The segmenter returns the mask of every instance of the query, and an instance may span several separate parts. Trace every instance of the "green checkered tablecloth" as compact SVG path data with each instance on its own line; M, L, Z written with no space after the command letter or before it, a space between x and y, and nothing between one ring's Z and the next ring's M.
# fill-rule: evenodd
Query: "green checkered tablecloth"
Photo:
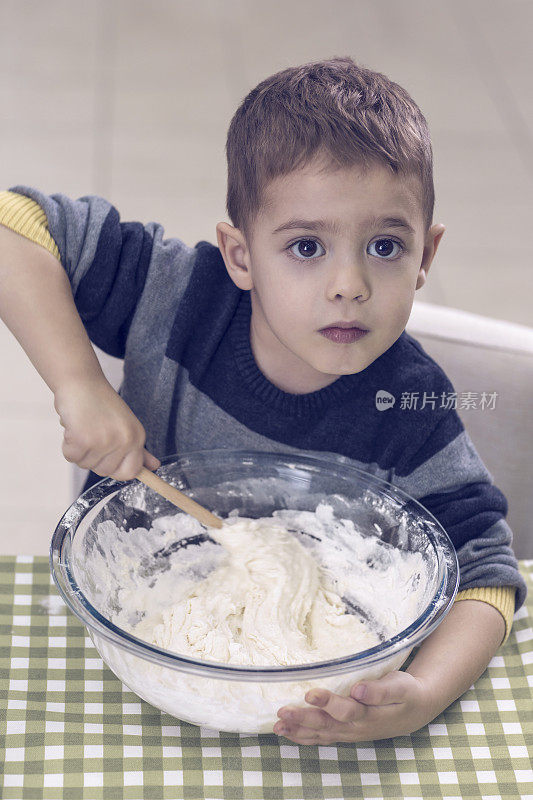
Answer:
M298 746L271 733L252 736L219 732L185 723L157 710L133 694L105 667L81 623L64 605L53 584L46 557L0 557L0 756L4 774L0 778L0 796L5 799L95 800L99 798L225 800L384 798L445 798L449 800L533 798L532 750L533 746L533 561L519 562L529 587L528 603L516 613L512 634L474 686L427 727L407 737L333 746Z

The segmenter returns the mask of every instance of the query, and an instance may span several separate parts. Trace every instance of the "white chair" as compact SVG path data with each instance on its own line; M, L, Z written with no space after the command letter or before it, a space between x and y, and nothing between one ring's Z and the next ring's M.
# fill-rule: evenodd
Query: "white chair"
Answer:
M531 462L533 455L533 428L531 421L533 390L533 328L486 317L457 309L415 301L406 331L417 339L425 350L445 370L457 393L457 411L479 454L492 476L495 483L507 497L509 508L507 520L514 534L513 548L517 559L533 558L533 536L531 530L533 515L533 500ZM122 379L122 361L94 348L108 380L117 390ZM494 407L481 408L478 401L472 408L460 407L465 392L473 393L478 400L482 392L496 394ZM87 473L73 465L72 476L72 494L74 499L79 495Z
M533 558L533 536L532 532L533 502L531 460L533 456L533 428L531 421L533 390L533 328L487 317L452 308L415 301L409 322L406 329L444 370L450 379L458 396L457 411L473 443L492 476L495 483L508 498L507 520L513 532L513 549L518 559ZM461 409L461 396L463 392L496 393L496 402L493 410L477 408Z

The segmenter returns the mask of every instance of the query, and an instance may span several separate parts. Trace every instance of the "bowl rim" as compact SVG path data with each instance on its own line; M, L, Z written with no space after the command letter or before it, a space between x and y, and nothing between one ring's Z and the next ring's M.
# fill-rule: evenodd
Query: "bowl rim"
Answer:
M459 585L459 566L455 548L443 526L428 509L402 489L389 482L353 465L348 458L339 454L310 451L303 453L279 452L225 448L203 449L185 451L161 458L161 468L171 463L185 467L189 461L199 466L198 456L212 460L218 457L222 459L237 458L240 464L256 460L278 463L282 460L294 462L294 466L315 466L326 461L339 468L358 474L366 483L379 484L414 508L433 523L435 530L428 535L436 553L441 579L433 597L424 610L411 624L386 641L356 653L325 661L285 666L247 666L195 659L157 646L135 636L104 617L89 601L77 584L68 559L64 559L64 551L72 526L77 525L104 500L113 496L136 480L119 481L106 477L95 483L79 496L65 511L55 529L51 540L49 562L53 579L63 600L86 627L93 641L96 635L138 657L164 667L169 667L178 671L217 679L274 682L308 679L353 672L390 659L405 650L410 651L436 628L451 609ZM436 550L434 538L437 533L441 550Z

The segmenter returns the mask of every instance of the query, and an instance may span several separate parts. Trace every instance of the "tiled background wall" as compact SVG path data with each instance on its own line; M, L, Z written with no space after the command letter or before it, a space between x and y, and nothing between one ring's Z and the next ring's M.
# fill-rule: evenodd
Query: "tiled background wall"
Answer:
M380 0L270 0L266 3L255 0L46 0L0 0L0 189L20 183L77 196L98 192L118 206L123 220L162 221L169 236L178 236L192 246L202 238L216 243L215 223L227 218L225 210L225 140L228 124L239 102L261 79L284 67L335 55L350 55L359 63L387 74L411 93L428 120L433 139L436 197L435 220L448 226L426 284L416 299L531 325L532 251L529 236L533 206L533 94L531 90L533 4L527 0ZM54 526L70 502L70 466L61 454L62 431L48 390L9 331L0 322L0 439L2 443L0 494L0 553L46 553Z

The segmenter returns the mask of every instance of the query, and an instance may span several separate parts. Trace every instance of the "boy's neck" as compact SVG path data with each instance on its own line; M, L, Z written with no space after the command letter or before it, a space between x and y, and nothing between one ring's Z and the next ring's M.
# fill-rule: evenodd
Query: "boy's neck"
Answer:
M274 351L261 341L254 325L252 316L250 327L250 345L256 364L264 376L275 386L282 391L293 394L307 394L321 389L335 382L341 376L335 375L321 374L314 370L296 356L288 351L284 354L285 358L283 365L278 355ZM284 348L280 341L279 347Z

